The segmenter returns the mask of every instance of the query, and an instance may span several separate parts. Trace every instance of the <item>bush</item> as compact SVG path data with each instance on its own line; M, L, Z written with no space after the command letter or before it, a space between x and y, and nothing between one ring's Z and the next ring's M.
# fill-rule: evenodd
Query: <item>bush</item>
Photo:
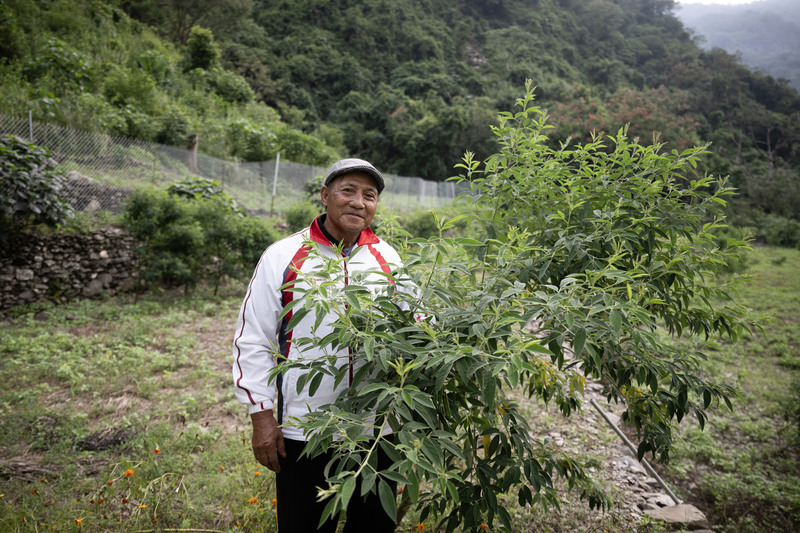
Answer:
M137 189L129 197L123 217L125 227L144 244L136 250L140 262L143 280L151 284L160 283L169 286L183 286L190 289L202 281L212 282L216 289L225 277L244 278L250 274L260 253L277 238L275 233L265 222L247 217L223 194L185 193L193 187L206 192L205 184L185 183L174 188L185 192L176 194L150 189Z
M73 207L61 196L64 186L65 176L55 169L56 163L51 157L51 153L46 148L31 144L11 135L0 137L0 228L4 237L9 231L18 232L29 225L42 224L57 226L73 215Z
M87 56L72 49L61 41L54 39L49 39L33 58L26 61L23 66L23 72L31 82L36 83L47 77L53 84L53 89L60 95L72 92L80 92L87 87L93 77L93 71Z
M298 202L289 207L285 214L285 218L291 232L296 232L308 226L316 216L322 212L311 202Z
M241 76L232 72L224 70L220 68L213 68L208 73L207 79L211 89L225 101L231 103L247 103L253 100L255 95L246 80Z

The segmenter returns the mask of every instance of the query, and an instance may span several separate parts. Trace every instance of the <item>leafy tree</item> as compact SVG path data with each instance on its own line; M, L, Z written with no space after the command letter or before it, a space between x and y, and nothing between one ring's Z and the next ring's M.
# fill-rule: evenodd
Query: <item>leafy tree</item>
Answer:
M580 408L586 377L601 380L608 400L625 403L624 420L636 427L639 459L648 454L668 460L675 423L692 414L703 426L709 411L729 403L736 391L703 376L702 361L718 336L737 337L749 323L743 309L732 298L738 278L713 283L714 273L725 267L725 258L747 245L732 239L719 244L710 231L723 226L720 213L731 191L723 180L693 176L702 147L666 155L659 144L647 146L628 141L623 129L605 145L598 139L570 150L548 148L544 111L534 106L530 88L515 113L503 113L494 131L501 148L481 164L468 153L461 166L479 214L474 221L484 232L480 239L441 237L457 220L437 220L439 238L409 240L404 268L388 274L391 283L377 288L355 278L343 284L341 259L322 260L320 268L297 280L289 325L310 312L319 318L334 312L336 322L319 326L314 337L293 342L351 349L353 365L334 359L281 362L279 370L305 369L296 386L314 392L324 373L342 381L352 372L352 386L328 407L297 424L308 434L307 453L333 450L328 487L319 493L328 500L326 514L336 515L356 494L356 478L360 479L363 493L377 491L387 514L397 512L387 479L406 485L402 498L417 506L423 520L435 518L446 531L479 531L483 522L493 529L511 529L511 518L501 498L514 496L523 505L559 503L553 480L560 476L595 508L608 506L608 498L594 485L585 465L536 437L516 403L516 391L557 406L567 417ZM697 337L689 350L664 341L666 335ZM377 470L375 454L381 447L394 462L387 470ZM711 306L712 296L728 303Z
M219 61L221 53L219 48L214 39L213 33L209 30L198 26L193 26L186 44L188 56L187 59L186 70L201 69L208 70L217 65Z

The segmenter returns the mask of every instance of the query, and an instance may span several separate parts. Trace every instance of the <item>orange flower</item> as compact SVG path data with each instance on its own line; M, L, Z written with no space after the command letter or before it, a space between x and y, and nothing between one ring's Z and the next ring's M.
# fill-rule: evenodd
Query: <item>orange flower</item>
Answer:
M144 504L140 504L138 507L139 509L143 509L147 507L148 506Z
M122 502L123 504L127 504L129 500L126 498L122 498Z
M160 448L157 447L153 449L153 451L155 454L159 454L160 452Z
M31 492L32 495L34 495L38 493L38 489L37 488L33 488Z
M128 478L132 477L134 474L134 470L132 469L127 469L124 475Z
M274 497L271 501L272 504L275 505L277 504L277 499L275 498Z
M480 529L483 531L488 531L488 527L486 523L481 523L480 525Z
M419 532L424 531L424 524L421 522L420 521L417 525L417 528Z
M220 470L223 471L224 471L225 467L224 465L220 465Z
M252 504L256 503L258 500L258 498L256 497L252 497L249 499L249 503Z
M40 481L46 483L47 481L46 477L42 477Z
M104 500L103 498L99 498L98 497L97 504L101 504Z
M113 480L108 480L107 483L108 486L113 486L114 482Z
M397 491L398 494L403 494L404 490L404 487L400 487Z
M81 526L82 524L82 519L74 518L74 521L77 526Z
M258 471L256 471L254 475L257 477L261 475L262 474Z

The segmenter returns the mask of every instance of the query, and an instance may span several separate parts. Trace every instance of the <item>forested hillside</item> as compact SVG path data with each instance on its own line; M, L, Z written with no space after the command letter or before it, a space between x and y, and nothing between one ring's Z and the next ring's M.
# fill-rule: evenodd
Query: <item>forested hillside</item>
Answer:
M718 47L731 53L740 53L743 61L749 66L760 69L777 78L786 78L794 89L800 89L800 4L794 0L763 0L749 4L728 6L695 4L681 4L676 10L676 14L684 24L702 38L700 45L705 49Z
M35 119L55 121L76 127L182 145L189 134L199 135L201 152L249 161L272 158L278 150L289 160L322 164L339 155L363 156L392 173L446 180L466 149L483 158L497 150L490 129L499 111L509 110L528 77L536 83L538 102L550 112L552 143L585 141L594 129L614 134L627 123L631 134L649 143L658 131L668 150L713 141L705 171L729 175L742 194L735 211L737 222L760 227L759 233L779 245L800 241L800 150L800 95L784 83L746 68L736 57L718 49L702 51L674 14L673 0L92 0L6 0L0 5L1 111L18 114L32 110Z

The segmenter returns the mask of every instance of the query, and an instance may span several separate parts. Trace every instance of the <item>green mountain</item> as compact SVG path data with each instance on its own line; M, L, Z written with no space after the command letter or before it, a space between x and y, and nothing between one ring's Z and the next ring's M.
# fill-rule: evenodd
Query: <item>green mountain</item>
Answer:
M719 47L733 54L740 54L745 64L760 69L775 77L788 79L793 88L800 90L800 3L793 0L764 0L749 4L726 6L721 5L681 4L675 11L677 17L700 38L700 45L706 49Z
M182 145L189 134L199 135L201 151L222 157L253 161L271 159L279 150L283 158L320 165L344 154L368 158L390 173L442 180L455 173L453 168L467 149L484 158L497 149L489 126L521 96L526 78L535 82L539 104L550 112L552 144L584 141L596 130L615 134L626 125L629 135L651 143L656 134L667 150L713 141L704 171L729 175L741 192L736 211L749 223L761 212L798 219L800 151L800 95L784 82L746 67L738 58L720 49L702 50L675 14L674 0L5 0L0 6L0 110L82 128Z

